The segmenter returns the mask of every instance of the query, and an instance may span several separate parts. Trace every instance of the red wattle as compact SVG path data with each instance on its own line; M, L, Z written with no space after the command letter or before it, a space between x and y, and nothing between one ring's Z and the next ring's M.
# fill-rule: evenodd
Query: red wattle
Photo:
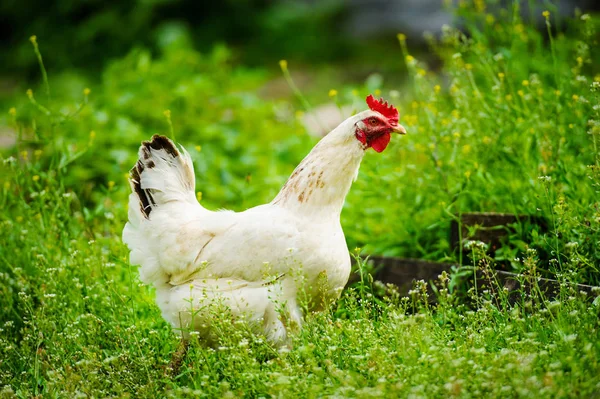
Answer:
M362 144L366 144L367 141L365 133L361 130L357 130L357 131L355 134L356 137Z
M376 138L371 141L371 146L376 152L381 153L386 148L390 141L391 137L390 133L385 133L380 136Z

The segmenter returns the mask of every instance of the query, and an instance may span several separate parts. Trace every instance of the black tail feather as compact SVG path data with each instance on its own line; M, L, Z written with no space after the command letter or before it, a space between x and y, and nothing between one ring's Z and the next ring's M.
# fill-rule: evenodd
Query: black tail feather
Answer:
M180 153L171 141L167 137L159 135L154 135L151 141L143 141L140 150L140 157L135 165L130 171L130 180L132 189L138 197L140 202L140 209L145 218L148 219L153 207L156 203L153 198L151 189L143 189L141 186L141 176L146 168L151 169L155 167L155 162L151 159L153 150L157 151L163 149L174 158L180 156Z

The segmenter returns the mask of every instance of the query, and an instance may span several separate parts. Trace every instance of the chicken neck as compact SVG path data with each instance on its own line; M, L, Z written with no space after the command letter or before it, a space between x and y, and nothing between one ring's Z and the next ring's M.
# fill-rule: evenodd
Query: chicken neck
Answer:
M296 168L272 203L281 206L310 217L318 218L324 221L332 218L338 220L347 194L358 173L359 166L365 152L360 144L351 131L353 123L344 123L323 138L302 161Z

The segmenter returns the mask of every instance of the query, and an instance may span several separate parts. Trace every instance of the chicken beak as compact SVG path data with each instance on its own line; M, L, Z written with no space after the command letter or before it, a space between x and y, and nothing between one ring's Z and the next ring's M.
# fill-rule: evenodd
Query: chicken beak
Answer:
M398 125L394 127L393 132L403 135L407 134L406 133L406 129L401 125Z

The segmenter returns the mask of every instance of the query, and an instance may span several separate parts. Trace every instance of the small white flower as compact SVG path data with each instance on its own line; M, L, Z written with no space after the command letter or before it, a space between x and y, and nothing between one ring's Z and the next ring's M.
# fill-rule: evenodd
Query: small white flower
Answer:
M564 337L563 340L568 343L568 342L572 342L576 340L577 338L577 334L571 334Z
M577 248L578 244L577 242L567 242L569 243L565 244L565 247L569 249L573 249Z

